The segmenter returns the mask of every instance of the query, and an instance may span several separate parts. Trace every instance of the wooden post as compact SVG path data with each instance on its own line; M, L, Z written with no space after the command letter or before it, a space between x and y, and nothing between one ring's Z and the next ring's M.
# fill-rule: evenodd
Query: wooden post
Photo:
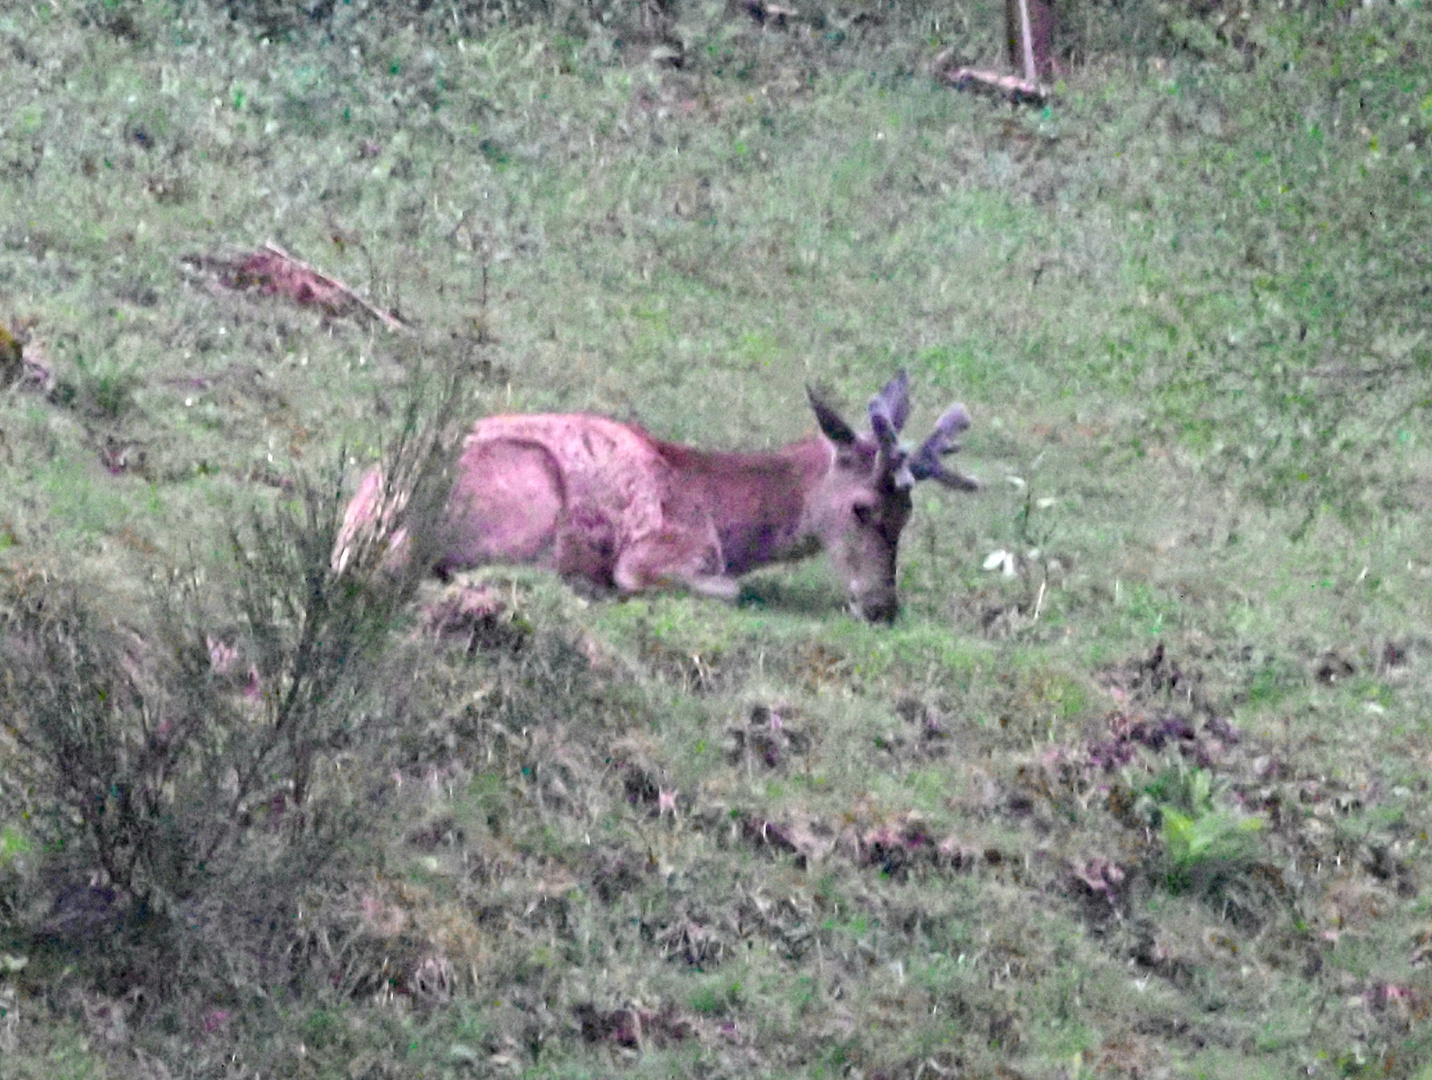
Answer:
M1014 102L1042 105L1050 99L1053 76L1058 73L1052 49L1055 32L1055 15L1052 0L1006 0L1006 22L1010 66L1021 74L1015 75L963 67L944 69L949 53L942 53L932 65L937 77L957 88L974 88L1006 96Z
M1010 67L1022 72L1025 83L1035 84L1052 79L1056 73L1053 52L1053 41L1056 23L1054 7L1050 0L1006 0L1006 18Z

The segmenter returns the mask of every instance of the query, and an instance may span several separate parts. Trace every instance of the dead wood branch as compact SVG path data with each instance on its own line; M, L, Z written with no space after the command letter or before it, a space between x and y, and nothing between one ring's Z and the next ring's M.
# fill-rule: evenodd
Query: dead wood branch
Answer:
M1002 75L996 72L965 68L958 68L940 75L946 82L957 89L983 89L1006 97L1014 103L1026 103L1040 105L1047 103L1052 96L1052 89L1035 82L1012 75Z
M317 270L308 264L296 258L270 240L265 243L263 251L258 252L247 261L249 272L257 275L266 271L271 283L268 287L273 291L284 293L300 303L333 304L331 297L336 295L359 307L394 331L408 329L404 321L372 304L340 280Z
M239 291L255 288L268 295L281 295L301 306L317 308L330 317L358 314L378 320L393 331L408 330L409 326L404 320L376 306L340 280L311 266L270 241L257 251L232 257L187 256L181 261L197 269L215 274L221 287Z

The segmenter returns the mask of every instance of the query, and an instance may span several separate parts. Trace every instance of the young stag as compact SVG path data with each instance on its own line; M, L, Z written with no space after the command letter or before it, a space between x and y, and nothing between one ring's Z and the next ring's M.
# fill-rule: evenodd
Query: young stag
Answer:
M911 488L927 478L959 490L977 490L978 482L946 466L941 458L959 449L956 438L971 422L963 405L951 406L917 450L906 449L897 438L909 414L908 376L902 370L869 404L870 432L857 434L819 394L808 392L821 433L767 454L706 451L658 440L637 426L591 415L496 415L480 420L466 439L457 466L435 569L441 576L491 562L526 563L553 568L568 578L627 593L671 586L734 601L738 576L763 566L827 551L849 593L851 612L870 621L890 621L897 612L896 569L898 540L911 512ZM370 472L347 509L334 562L341 568L357 535L379 517L384 503L384 477ZM401 531L394 536L391 556L401 558L407 544Z

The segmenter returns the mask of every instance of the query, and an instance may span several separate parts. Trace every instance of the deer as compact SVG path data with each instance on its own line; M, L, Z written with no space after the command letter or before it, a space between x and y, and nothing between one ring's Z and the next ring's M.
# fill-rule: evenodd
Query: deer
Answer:
M928 437L913 450L899 440L910 411L908 375L903 369L868 404L869 431L856 432L822 393L806 388L819 432L769 452L712 451L659 440L637 425L590 414L498 414L479 419L461 444L431 570L442 578L487 564L528 564L553 570L574 583L626 595L670 588L735 602L742 574L825 552L848 593L850 613L871 622L892 622L900 610L896 582L898 541L912 514L911 490L926 479L953 490L977 491L980 483L944 463L972 421L964 405L954 404L940 416ZM385 512L384 473L376 468L365 476L345 513L333 555L340 573L357 538ZM401 561L409 544L401 527L392 533L386 559Z

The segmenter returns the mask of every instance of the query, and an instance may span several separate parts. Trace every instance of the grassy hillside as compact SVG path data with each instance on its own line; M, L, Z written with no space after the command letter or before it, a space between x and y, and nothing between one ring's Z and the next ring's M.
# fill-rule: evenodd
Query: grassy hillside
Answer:
M733 6L415 10L358 4L208 6L121 1L0 11L0 377L0 696L0 1077L821 1076L1424 1076L1432 1061L1427 771L1432 762L1431 458L1432 311L1432 28L1421 5L1069 8L1067 71L1049 107L1015 107L940 84L933 60L998 62L1000 10L980 4L804 8L783 27ZM854 415L898 367L912 373L915 437L954 399L974 415L962 465L985 482L978 496L920 489L901 555L902 617L890 628L853 623L821 561L751 576L736 607L681 596L594 600L534 571L496 567L466 579L468 607L433 629L422 610L458 603L439 583L335 581L325 570L341 483L384 456L416 464L466 420L496 410L593 409L705 447L772 448L811 430L804 385L827 384ZM267 293L243 263L271 241L407 323L395 333L359 309Z

